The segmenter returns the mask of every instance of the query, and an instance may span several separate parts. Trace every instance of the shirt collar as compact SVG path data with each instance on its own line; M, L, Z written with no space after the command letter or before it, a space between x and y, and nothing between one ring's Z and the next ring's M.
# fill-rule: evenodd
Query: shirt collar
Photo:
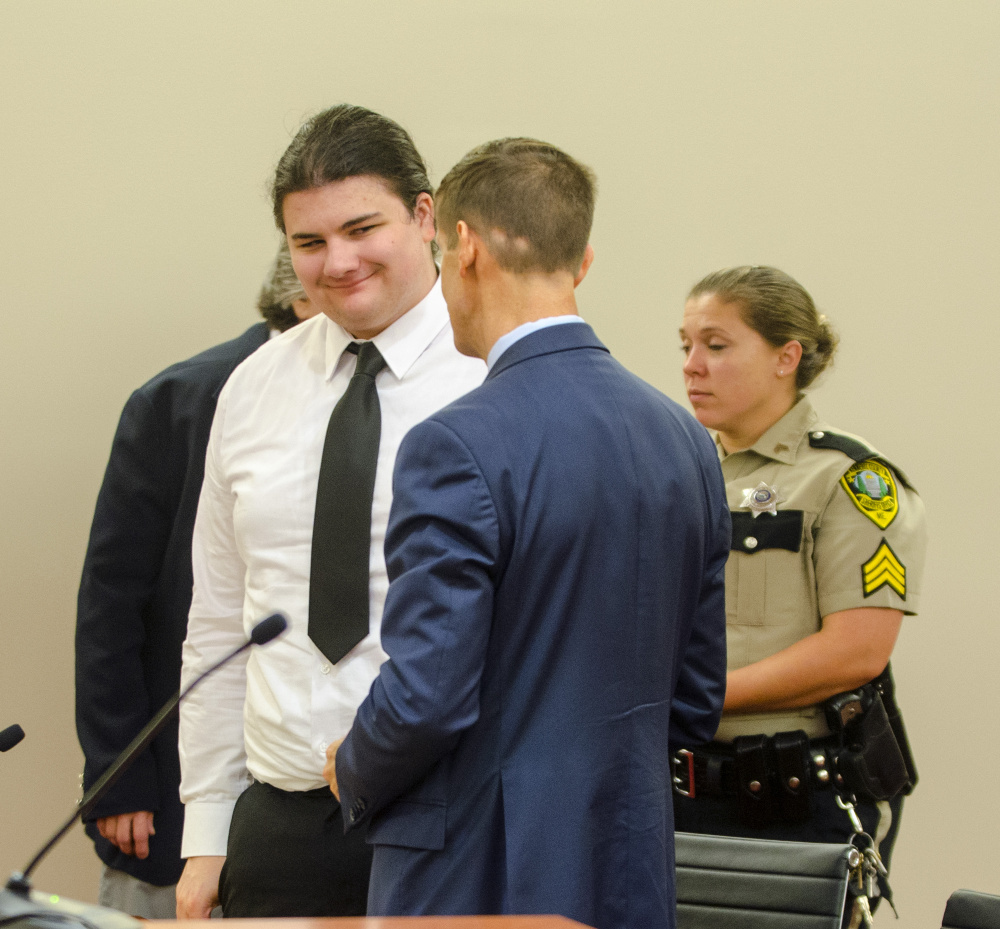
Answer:
M800 446L812 426L819 420L808 398L803 397L780 419L773 425L751 446L740 452L753 452L763 457L773 459L785 464L794 464ZM716 444L721 458L727 457L716 435Z
M385 360L388 368L398 380L402 380L419 357L450 322L441 287L440 274L428 294L419 302L372 340ZM364 341L356 339L338 324L325 317L326 333L325 373L327 381L332 378L340 363L346 348L353 341Z
M488 369L492 369L496 362L505 351L518 341L533 332L556 325L568 323L583 323L584 321L579 315L572 314L544 318L525 323L500 337L490 350L486 361Z

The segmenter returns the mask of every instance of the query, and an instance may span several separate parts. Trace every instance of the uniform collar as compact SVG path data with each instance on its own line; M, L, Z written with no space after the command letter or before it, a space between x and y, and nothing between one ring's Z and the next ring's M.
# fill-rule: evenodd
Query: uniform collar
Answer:
M398 380L402 380L415 362L449 323L449 317L441 289L440 274L431 289L424 298L387 328L372 339L393 374ZM325 376L327 380L331 379L341 363L346 348L353 341L358 341L338 324L324 316L324 323L326 327Z
M803 397L780 419L773 425L749 448L731 454L735 455L744 452L753 452L763 457L773 459L785 464L794 464L800 446L813 426L818 422L818 417L807 397ZM717 435L716 444L721 459L727 457Z

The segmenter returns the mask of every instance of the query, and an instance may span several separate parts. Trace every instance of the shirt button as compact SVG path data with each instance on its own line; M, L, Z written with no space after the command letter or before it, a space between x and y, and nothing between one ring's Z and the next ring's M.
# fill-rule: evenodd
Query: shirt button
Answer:
M743 544L747 549L752 550L756 548L758 544L758 540L754 536L749 536L744 539Z
M320 753L325 755L326 750L328 746L328 743L324 742L320 742L319 747Z
M325 664L321 666L321 673L325 675L329 674L331 670L331 666L329 664Z

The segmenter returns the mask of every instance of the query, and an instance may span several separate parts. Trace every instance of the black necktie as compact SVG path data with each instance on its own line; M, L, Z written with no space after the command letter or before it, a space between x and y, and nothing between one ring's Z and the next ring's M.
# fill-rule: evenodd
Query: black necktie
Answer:
M338 662L369 633L369 563L373 493L380 440L381 418L375 376L386 364L373 342L351 343L347 350L358 354L356 371L330 417L324 445L318 481L312 543L309 603L309 637L332 662Z

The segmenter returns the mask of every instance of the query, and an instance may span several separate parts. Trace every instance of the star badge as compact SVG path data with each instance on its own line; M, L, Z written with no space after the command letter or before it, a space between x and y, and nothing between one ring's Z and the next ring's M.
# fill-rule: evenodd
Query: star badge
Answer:
M761 481L756 487L743 490L744 496L741 506L749 509L754 519L763 513L769 513L773 516L777 516L777 504L783 500L776 488Z

